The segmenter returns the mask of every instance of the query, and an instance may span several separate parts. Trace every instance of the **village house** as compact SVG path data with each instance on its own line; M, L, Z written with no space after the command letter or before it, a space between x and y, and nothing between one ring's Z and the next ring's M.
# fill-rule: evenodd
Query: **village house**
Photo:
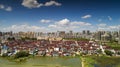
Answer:
M1 54L1 57L4 53L8 53L8 55L13 55L20 51L27 51L30 53L28 54L39 56L73 56L83 54L89 55L96 54L100 54L97 51L101 49L99 44L97 42L93 41L77 41L69 40L65 40L55 41L57 40L52 41L41 39L43 40L36 40L32 41L32 40L27 41L17 40L7 42L3 44L0 44L1 48L0 50ZM119 52L117 51L116 51L112 49L111 50L108 46L104 45L102 46L104 50L109 50L115 53Z

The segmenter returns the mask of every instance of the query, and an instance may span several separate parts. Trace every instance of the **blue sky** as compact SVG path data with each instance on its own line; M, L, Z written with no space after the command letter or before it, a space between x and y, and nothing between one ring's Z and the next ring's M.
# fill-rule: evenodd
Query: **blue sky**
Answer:
M78 32L78 31L87 30L95 31L100 30L118 30L118 29L120 25L120 10L119 5L120 7L120 1L118 0L0 0L0 31L12 31L16 32L23 31L33 31L42 32L53 31L62 30L67 31L72 30Z

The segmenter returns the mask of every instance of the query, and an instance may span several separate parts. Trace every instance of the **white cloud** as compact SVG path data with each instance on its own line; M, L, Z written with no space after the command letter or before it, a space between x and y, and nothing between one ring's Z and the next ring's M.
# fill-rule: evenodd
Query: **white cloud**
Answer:
M78 21L80 22L78 22L77 20L76 22L72 22L71 25L75 25L84 26L90 26L92 24L85 22Z
M66 19L63 19L59 21L58 20L55 24L59 26L65 26L69 25L70 21L71 20L69 20L65 18Z
M65 19L60 20L58 21L54 21L54 23L49 25L48 26L48 27L53 28L60 29L61 28L65 28L69 27L70 21L71 20L69 20L65 18Z
M118 30L120 25L114 25L110 26L106 24L102 23L103 24L98 24L98 30L111 31L117 31Z
M54 5L57 6L61 6L61 3L59 3L55 1L50 1L45 3L45 4L37 2L39 1L37 0L23 0L22 4L24 7L31 8L38 8L44 6L50 6Z
M93 16L89 15L85 15L85 16L80 17L83 19L91 18Z
M57 28L57 25L53 25L51 24L47 27L53 28Z
M10 7L8 7L4 10L8 11L12 11L12 8Z
M108 24L102 23L97 25L99 31L100 30L108 30L109 29L107 25Z
M118 26L109 26L109 28L114 29L118 29Z
M50 2L46 2L45 5L46 6L50 6L54 5L57 6L61 6L61 3L59 3L55 1L48 1Z
M6 27L2 26L2 28L0 25L0 30L3 31L10 31L17 32L21 31L25 32L29 31L42 32L47 32L60 30L65 31L73 30L74 31L79 31L79 32L83 30L87 30L94 31L98 30L111 31L118 31L116 30L120 29L120 25L111 25L111 26L104 23L99 24L95 25L92 25L91 23L79 21L72 21L66 18L61 20L56 21L52 20L53 22L48 24L44 26L39 26L26 24L14 25L13 25ZM44 18L44 22L42 18L43 24L45 21L45 23L49 22L47 20L46 22Z
M65 31L72 30L76 30L85 29L89 29L87 28L91 29L92 24L86 22L76 21L70 21L70 20L66 18L55 22L52 24L48 25L49 28L52 28L58 30L67 30Z
M47 23L52 22L52 20L42 19L39 21L42 23Z
M24 31L22 32L33 31L38 32L42 31L43 32L48 31L48 29L44 27L35 26L26 24L21 24L23 25L12 25L8 27L2 29L2 31L11 31L15 32Z
M103 23L97 25L100 27L104 27L108 25L104 23Z
M115 25L117 26L113 25L115 26L109 26L110 30L120 30L120 25Z
M0 9L4 9L6 7L4 5L0 4Z
M44 5L42 3L38 3L38 1L36 0L23 0L22 4L24 7L31 8L38 8L42 6Z
M12 7L3 5L4 4L0 4L0 9L3 10L8 11L12 11Z
M109 15L108 18L110 22L112 19Z

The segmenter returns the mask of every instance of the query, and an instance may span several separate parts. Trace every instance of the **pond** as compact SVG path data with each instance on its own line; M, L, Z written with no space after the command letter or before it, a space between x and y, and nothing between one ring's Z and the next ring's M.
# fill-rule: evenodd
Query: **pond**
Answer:
M27 59L27 61L23 62L14 62L7 60L3 58L0 58L0 67L81 67L81 63L80 58L74 57L35 57Z

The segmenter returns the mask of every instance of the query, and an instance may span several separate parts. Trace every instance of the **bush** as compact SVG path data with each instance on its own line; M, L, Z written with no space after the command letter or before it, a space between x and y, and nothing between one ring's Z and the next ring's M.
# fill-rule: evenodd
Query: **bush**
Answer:
M37 40L37 38L33 38L25 37L21 37L21 40L25 41L26 40Z
M1 56L4 57L8 57L8 55L9 54L5 53Z
M13 37L11 38L9 37L8 36L7 40L11 41L16 39Z
M71 40L82 41L89 41L89 39L83 38L63 38L66 40Z
M120 55L120 52L116 53L119 55Z
M14 57L15 59L24 57L28 57L29 55L29 53L25 51L19 51L21 52L16 53Z
M112 56L113 52L109 51L110 50L105 50L106 55Z
M100 49L96 51L98 52L96 53L102 54L102 50Z

